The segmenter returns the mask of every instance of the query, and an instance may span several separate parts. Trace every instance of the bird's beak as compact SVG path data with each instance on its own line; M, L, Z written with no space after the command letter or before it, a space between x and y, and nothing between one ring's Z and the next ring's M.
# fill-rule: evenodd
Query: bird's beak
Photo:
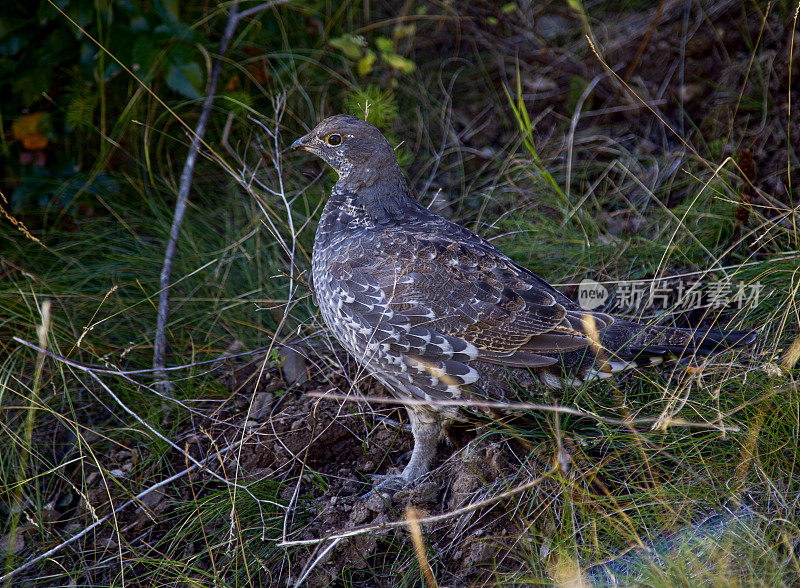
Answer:
M289 150L295 150L297 149L308 150L308 142L310 138L308 134L294 141L289 148Z

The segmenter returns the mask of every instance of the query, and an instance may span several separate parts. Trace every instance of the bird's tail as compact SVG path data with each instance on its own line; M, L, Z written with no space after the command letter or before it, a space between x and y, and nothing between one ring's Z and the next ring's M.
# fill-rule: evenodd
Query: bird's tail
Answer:
M566 371L572 378L570 382L583 382L597 378L606 378L615 373L645 366L650 366L673 360L687 361L696 356L706 356L720 353L729 349L751 345L755 341L757 333L753 331L712 329L693 329L648 325L618 319L602 331L596 339L597 344L592 346L593 356L591 362L583 364L583 369L576 370L580 375L576 379L575 372ZM551 379L544 378L545 385L552 386Z
M712 329L690 330L686 329L686 331L691 337L694 348L694 353L707 354L712 354L721 352L730 349L749 346L756 340L757 335L757 331Z
M667 327L646 327L636 337L638 344L634 343L632 350L639 353L661 355L673 355L681 358L694 355L710 355L720 353L730 349L750 346L758 336L756 331L712 329L690 329Z

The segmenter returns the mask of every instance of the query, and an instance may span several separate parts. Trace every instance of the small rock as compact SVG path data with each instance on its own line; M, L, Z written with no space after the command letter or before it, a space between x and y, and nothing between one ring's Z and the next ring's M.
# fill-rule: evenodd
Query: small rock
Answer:
M698 83L689 83L684 85L679 89L679 94L682 102L686 103L690 103L700 98L705 94L707 89L706 85Z
M285 346L280 349L279 354L282 360L281 365L282 374L286 382L291 385L298 385L308 381L308 373L307 364L302 354L292 347Z
M104 548L109 549L115 549L118 545L114 539L110 538L104 538L97 541L98 545Z
M252 405L250 416L254 419L260 420L267 416L269 412L272 400L274 399L274 394L270 392L258 392L253 396Z
M224 359L225 357L237 354L242 350L243 346L242 342L238 340L234 340L229 346L221 357L220 359Z
M20 504L13 504L12 506L8 508L9 513L14 514L20 514L24 512L24 506Z
M540 547L540 551L539 555L542 560L546 560L550 555L551 551L550 544L549 540L545 539Z
M39 516L44 523L51 523L57 521L61 515L59 511L55 507L55 502L50 502L42 508L39 512Z
M557 461L561 471L562 475L567 476L571 472L572 466L572 461L570 456L568 452L562 447L557 453Z
M406 504L410 503L411 495L411 491L407 489L401 489L394 494L393 498L394 504Z
M157 505L165 498L165 494L163 490L158 488L149 492L145 495L140 498L140 501L146 506L152 509Z
M542 76L534 76L533 78L524 80L524 85L525 89L535 92L548 92L557 90L558 86L556 82L550 78Z
M382 512L386 507L386 503L383 497L377 492L373 491L370 495L364 502L364 507L373 512Z
M366 520L371 515L371 511L367 507L363 501L354 505L354 506L350 516L350 523L356 525L360 524Z
M473 543L469 552L464 561L464 565L467 567L487 562L492 559L495 553L495 548L484 542L480 542L478 543Z
M440 485L432 481L420 483L410 494L410 498L412 503L417 506L423 506L430 505L437 501L439 493L441 489Z

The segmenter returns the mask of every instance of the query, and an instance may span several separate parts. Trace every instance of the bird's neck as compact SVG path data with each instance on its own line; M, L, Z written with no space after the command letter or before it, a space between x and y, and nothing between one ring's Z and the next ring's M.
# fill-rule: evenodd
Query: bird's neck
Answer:
M419 214L422 208L412 196L405 178L396 163L396 168L389 173L385 170L381 173L374 173L366 167L361 174L354 170L340 179L334 187L329 205L340 210L346 210L351 214L377 224L403 222Z

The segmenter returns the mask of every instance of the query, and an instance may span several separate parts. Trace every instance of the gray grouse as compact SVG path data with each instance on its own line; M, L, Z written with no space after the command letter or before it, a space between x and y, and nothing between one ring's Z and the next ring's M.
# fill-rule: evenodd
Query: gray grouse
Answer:
M339 175L317 228L312 257L312 278L318 304L325 322L344 349L397 397L421 400L432 404L407 406L415 445L399 482L409 484L429 470L444 424L457 417L457 408L436 406L435 401L472 398L502 401L511 395L512 383L535 384L536 379L548 386L575 385L633 367L658 363L666 354L678 356L710 353L750 344L756 336L750 332L713 330L697 331L639 324L600 312L588 312L527 269L517 264L486 240L420 205L413 197L390 144L376 127L353 116L337 115L326 119L290 147L310 152L328 163Z

